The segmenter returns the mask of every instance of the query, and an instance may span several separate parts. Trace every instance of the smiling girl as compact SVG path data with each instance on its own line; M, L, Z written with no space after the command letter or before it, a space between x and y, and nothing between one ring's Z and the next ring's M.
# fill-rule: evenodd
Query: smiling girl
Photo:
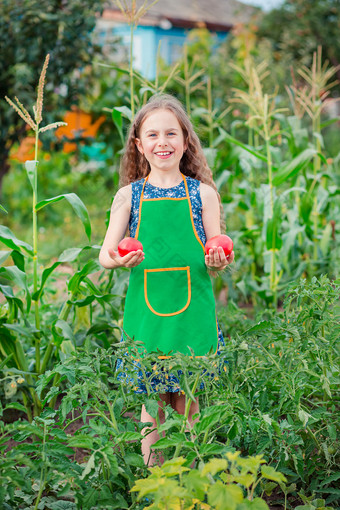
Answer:
M213 348L217 353L219 345L225 345L216 317L215 304L209 271L221 271L234 260L234 252L227 259L222 248L212 248L206 256L203 248L207 239L220 234L224 225L220 199L199 140L180 102L168 95L155 95L137 114L130 129L121 168L121 186L113 201L108 229L98 258L103 267L110 269L121 267L132 268L125 304L123 328L124 335L143 342L148 353L158 349L165 354L175 351L190 355L189 346L197 356L204 356ZM177 376L170 373L168 391L159 395L159 418L164 422L163 403L170 405L180 414L184 414L185 400ZM157 462L150 448L159 438L156 428L156 420L149 415L143 405L141 421L154 423L154 430L150 433L143 432L142 450L146 464L151 465ZM144 248L120 257L117 251L118 244L129 230L129 235L140 240ZM197 398L191 405L189 420L200 411ZM141 377L137 393L147 393Z

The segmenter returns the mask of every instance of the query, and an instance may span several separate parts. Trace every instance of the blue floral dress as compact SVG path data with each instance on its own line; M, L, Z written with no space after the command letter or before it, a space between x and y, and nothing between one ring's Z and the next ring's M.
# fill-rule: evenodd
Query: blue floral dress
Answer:
M204 246L206 242L206 237L202 220L202 203L200 193L200 181L196 179L186 176L195 229ZM184 181L176 186L169 188L163 188L154 186L147 181L144 190L144 199L163 198L181 198L186 196ZM118 380L134 386L135 393L148 393L143 378L143 374L137 361L132 364L137 376L137 386L135 380L129 376L124 366L124 359L118 359L116 368ZM129 222L129 231L131 237L135 237L139 216L140 200L144 182L144 178L132 183L132 197L131 210ZM172 393L181 391L179 379L180 372L176 374L167 373L166 386L162 380L162 392L168 391ZM219 325L218 324L218 344L217 355L220 355L220 347L226 345ZM155 376L151 378L150 385L155 392L158 392L159 379ZM129 363L129 368L131 371L131 364ZM145 374L149 377L151 374Z

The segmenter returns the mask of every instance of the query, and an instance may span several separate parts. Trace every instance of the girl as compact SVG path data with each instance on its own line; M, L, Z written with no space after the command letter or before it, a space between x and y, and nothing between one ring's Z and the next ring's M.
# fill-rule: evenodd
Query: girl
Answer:
M233 251L227 259L222 248L213 248L205 255L204 246L207 239L220 234L223 223L221 202L199 140L180 102L168 95L156 95L138 112L130 129L121 168L121 186L113 201L108 229L98 258L102 266L109 269L121 267L132 268L125 304L123 330L129 337L143 342L148 353L160 349L164 354L172 350L190 355L189 345L197 356L204 356L213 347L216 352L219 345L224 345L222 333L217 323L212 286L208 271L221 271L235 259ZM159 409L160 422L164 422L163 404L171 405L179 414L184 414L185 400L175 376L170 373L168 392L160 394ZM159 438L156 428L156 420L149 415L143 405L140 422L153 422L154 430L142 439L142 452L147 465L152 465L157 461L150 448ZM130 236L140 240L144 248L120 257L117 251L118 244L128 230ZM198 399L191 405L189 420L199 411ZM147 392L141 381L138 392Z

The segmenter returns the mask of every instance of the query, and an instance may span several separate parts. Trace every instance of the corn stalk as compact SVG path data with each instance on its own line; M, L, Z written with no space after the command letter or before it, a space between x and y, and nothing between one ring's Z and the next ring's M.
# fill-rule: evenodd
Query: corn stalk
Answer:
M205 73L204 69L195 70L196 63L198 59L197 56L193 58L190 64L188 54L188 49L186 44L184 44L183 51L183 77L177 76L176 75L175 79L178 83L184 87L185 91L185 95L186 111L189 116L191 112L191 95L197 90L201 90L204 86L205 80L200 79L197 83L197 79L201 77Z
M272 165L271 143L274 138L279 135L279 126L275 116L279 113L287 110L284 108L276 108L275 103L276 91L272 94L264 93L262 81L268 74L265 63L260 64L257 68L248 61L246 68L242 69L232 64L233 68L239 71L248 84L248 91L234 88L233 91L234 97L229 101L232 103L240 103L247 106L249 113L246 125L252 129L264 141L266 154L267 174L267 179L269 190L269 200L268 217L265 226L267 230L269 221L273 220L274 208L273 163ZM271 258L269 281L269 286L276 302L277 287L281 276L277 274L276 263L276 249L275 245L270 248ZM273 244L275 241L275 236L273 236Z
M150 8L156 4L160 0L154 0L150 4L148 0L144 0L143 4L138 8L136 0L132 0L129 4L126 0L115 0L115 3L122 13L130 27L130 52L129 65L130 87L130 103L132 118L133 120L135 113L135 99L134 80L133 57L134 33L139 21L147 12Z
M321 124L321 115L324 108L333 104L340 99L340 98L330 98L330 89L339 83L338 79L329 83L340 68L340 65L330 68L327 59L322 65L322 47L318 46L317 51L313 53L313 61L310 69L305 66L300 67L297 71L304 81L302 85L298 86L293 73L293 85L286 87L295 114L301 119L306 113L312 121L312 131L313 141L317 153L314 157L313 162L313 179L308 193L312 195L315 188L319 181L319 173L321 166L321 161L320 154L322 149ZM318 255L318 215L319 217L317 198L317 194L314 192L312 213L313 223L313 259L317 261Z
M28 111L16 96L14 102L6 96L5 98L18 114L35 133L35 157L34 161L27 161L25 165L29 180L32 187L32 220L33 242L33 294L34 306L35 328L39 331L34 334L35 338L35 369L38 374L41 370L40 347L41 336L40 331L39 297L36 297L38 289L38 239L37 216L37 204L38 188L37 181L39 134L43 132L67 124L64 122L56 122L43 127L39 127L42 121L43 101L44 88L46 73L49 61L49 53L45 59L39 80L36 103L33 107L34 116L34 120ZM39 414L40 402L35 393L32 394L35 410L35 414ZM22 358L26 358L21 347ZM25 362L23 366L26 366L26 359L20 360ZM20 342L17 340L17 347ZM27 415L30 416L30 411Z

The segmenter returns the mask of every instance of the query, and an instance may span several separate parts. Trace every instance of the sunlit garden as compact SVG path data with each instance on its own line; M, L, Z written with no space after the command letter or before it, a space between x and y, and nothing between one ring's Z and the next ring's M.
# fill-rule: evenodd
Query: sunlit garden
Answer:
M337 509L340 501L339 405L340 269L339 225L340 139L340 57L338 0L287 0L275 10L256 13L249 22L235 25L223 42L217 43L214 33L206 28L192 28L177 60L169 65L158 50L155 76L151 79L136 68L133 56L134 34L154 2L114 2L130 31L129 49L122 57L120 37L113 38L110 52L97 43L95 25L104 8L104 3L76 0L65 2L62 8L47 2L1 0L0 35L4 58L0 65L1 170L0 175L0 509L27 509L236 510ZM218 358L212 351L203 358L174 353L170 358L158 359L132 338L121 343L125 299L131 271L125 268L105 270L97 260L109 220L112 201L119 188L119 169L129 126L139 108L154 94L166 92L181 100L199 137L222 202L228 236L234 241L235 260L212 280L218 320L226 342ZM179 372L181 392L186 396L185 414L178 414L169 406L164 407L165 421L159 419L158 400L170 372ZM140 420L142 405L155 420L160 439L151 447L160 460L153 466L145 465L141 449L144 425ZM138 383L131 359L135 356L140 362L146 393L136 393ZM199 397L200 417L189 423L190 404ZM123 383L116 361L126 359Z

